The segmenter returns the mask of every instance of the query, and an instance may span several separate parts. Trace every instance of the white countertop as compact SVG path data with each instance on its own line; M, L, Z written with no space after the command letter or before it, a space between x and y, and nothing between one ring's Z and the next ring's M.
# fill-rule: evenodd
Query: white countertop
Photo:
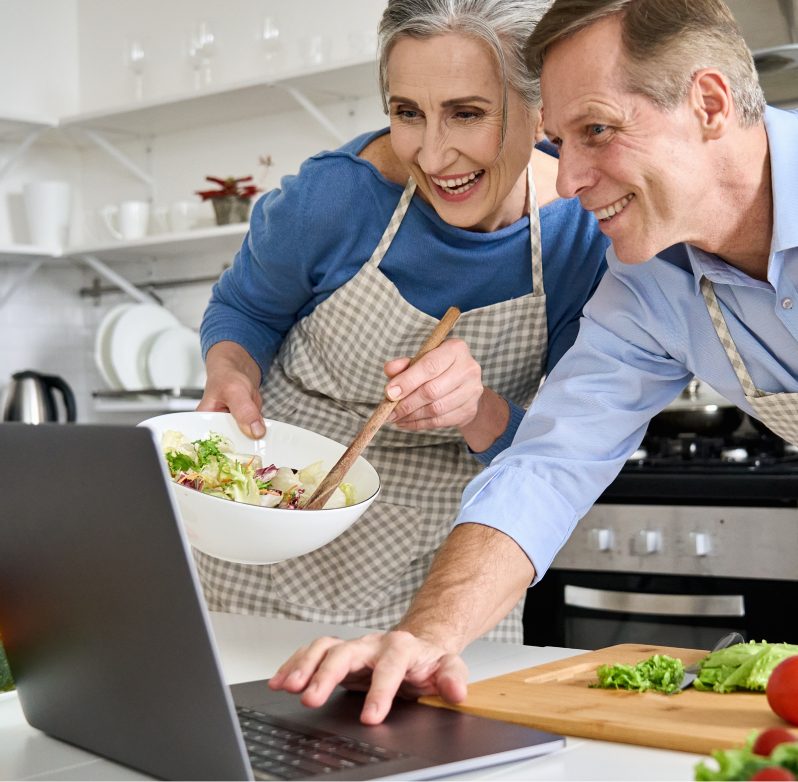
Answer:
M568 738L565 749L541 758L455 775L450 779L513 780L693 780L693 767L701 756L690 754L574 738ZM0 780L147 780L147 776L51 738L26 724L16 694L0 695ZM366 629L340 626L332 626L248 616L211 613L226 679L231 684L270 677L296 649L325 634L346 638L362 636ZM531 647L476 641L466 649L463 656L469 668L471 682L484 679L578 654L575 650L546 647Z

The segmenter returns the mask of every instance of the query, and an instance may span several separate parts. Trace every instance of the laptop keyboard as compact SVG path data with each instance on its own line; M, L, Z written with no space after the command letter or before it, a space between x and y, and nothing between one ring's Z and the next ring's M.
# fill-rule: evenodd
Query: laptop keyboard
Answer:
M250 761L256 778L292 780L375 764L403 757L402 754L344 736L332 734L310 734L272 724L267 715L241 707L236 708Z

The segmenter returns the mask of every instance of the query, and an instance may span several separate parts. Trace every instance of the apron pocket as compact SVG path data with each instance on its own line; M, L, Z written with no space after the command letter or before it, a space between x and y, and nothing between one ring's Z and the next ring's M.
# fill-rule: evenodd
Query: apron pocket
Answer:
M297 605L335 611L373 610L387 603L401 575L409 566L423 514L418 508L375 501L366 513L345 532L326 546L303 556L272 565L271 572L275 591L282 599Z

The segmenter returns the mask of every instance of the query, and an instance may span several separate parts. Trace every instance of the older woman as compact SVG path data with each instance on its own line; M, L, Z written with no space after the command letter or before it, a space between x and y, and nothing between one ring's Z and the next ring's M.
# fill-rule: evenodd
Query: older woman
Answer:
M381 474L382 495L349 531L315 553L269 566L236 565L196 553L204 589L212 609L388 629L402 617L456 516L464 487L510 441L544 374L574 342L581 310L603 272L606 241L576 200L559 200L556 193L557 160L534 146L540 136L538 84L528 77L523 62L523 45L548 4L543 0L389 0L380 28L382 94L391 127L359 137L338 150L314 156L255 205L248 240L215 289L201 329L209 379L200 410L229 410L245 431L262 434L261 413L348 443L386 393L401 400L392 423L380 431L364 454ZM409 370L407 361L452 304L463 311L450 339ZM486 638L511 642L522 641L521 603Z

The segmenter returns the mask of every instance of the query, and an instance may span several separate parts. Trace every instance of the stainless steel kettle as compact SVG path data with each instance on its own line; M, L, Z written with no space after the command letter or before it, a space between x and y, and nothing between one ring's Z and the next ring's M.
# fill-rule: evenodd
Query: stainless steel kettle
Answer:
M76 406L74 394L69 385L60 376L45 375L32 371L23 371L13 375L7 392L2 421L11 421L35 424L58 421L58 410L53 392L55 388L62 394L66 410L67 422L76 422Z

